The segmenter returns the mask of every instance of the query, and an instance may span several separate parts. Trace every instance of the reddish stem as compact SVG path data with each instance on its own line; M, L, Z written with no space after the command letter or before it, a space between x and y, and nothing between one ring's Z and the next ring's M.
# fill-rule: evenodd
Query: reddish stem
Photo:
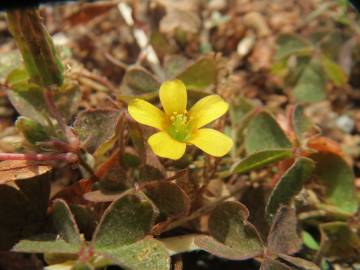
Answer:
M53 95L52 90L46 89L45 88L44 96L47 107L48 108L51 115L56 119L60 126L64 131L66 130L67 126L61 114L58 110L55 104L53 99Z
M47 154L19 153L0 153L0 160L21 160L42 161L63 161L69 163L74 163L78 161L78 158L76 154L72 153L51 154Z
M73 149L69 147L69 144L56 139L53 140L44 142L39 142L36 144L37 146L50 147L55 148L62 151L63 152L72 152Z
M50 113L57 121L61 128L64 132L68 142L70 151L73 152L78 152L78 151L80 147L80 143L78 137L77 137L69 126L67 126L60 112L57 108L54 102L53 95L53 93L51 89L45 89L44 95L45 101Z

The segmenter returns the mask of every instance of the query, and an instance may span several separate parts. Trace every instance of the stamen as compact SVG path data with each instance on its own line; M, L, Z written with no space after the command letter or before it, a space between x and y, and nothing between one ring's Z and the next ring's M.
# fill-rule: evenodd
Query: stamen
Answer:
M179 141L185 141L188 137L190 133L190 130L188 126L188 119L187 112L185 109L184 113L173 112L169 119L170 119L170 125L167 131L173 138Z

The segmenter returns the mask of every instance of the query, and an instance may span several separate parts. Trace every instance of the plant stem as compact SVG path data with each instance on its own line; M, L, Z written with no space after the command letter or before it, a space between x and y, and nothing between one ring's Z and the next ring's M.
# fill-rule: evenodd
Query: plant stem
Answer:
M55 104L53 96L53 91L49 89L46 88L44 92L44 98L48 109L52 117L53 117L56 119L62 130L66 131L67 126L61 114L58 110Z
M81 155L78 155L78 160L80 165L91 175L92 179L97 180L98 180L98 176L97 178L96 174L91 166L85 161Z
M0 153L0 160L16 160L47 161L64 161L68 163L74 163L78 161L78 158L76 154L72 153L49 154L45 154L25 153Z
M54 101L53 95L53 91L50 89L46 88L44 94L44 98L48 109L51 116L55 118L61 128L65 134L65 138L66 137L69 144L69 148L70 148L72 152L78 152L80 145L80 143L78 137L74 134L72 130L65 122L62 115L58 109L57 108Z

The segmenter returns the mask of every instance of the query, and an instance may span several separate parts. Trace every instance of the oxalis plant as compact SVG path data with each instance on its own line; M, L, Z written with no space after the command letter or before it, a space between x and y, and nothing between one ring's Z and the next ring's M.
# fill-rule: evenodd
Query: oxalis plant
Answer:
M353 183L354 176L346 158L336 143L323 136L305 115L302 106L296 105L290 106L282 126L266 108L255 106L251 101L241 98L235 102L228 102L218 94L220 56L207 55L190 65L161 79L137 65L128 68L123 80L123 93L117 97L117 109L103 108L78 112L78 104L80 99L79 84L71 75L71 70L65 70L60 57L36 9L7 11L8 25L22 56L23 64L9 73L6 80L7 96L19 115L15 124L26 140L17 153L0 153L0 209L2 217L0 221L0 249L14 252L42 254L47 264L46 269L105 269L110 265L118 265L123 269L146 270L181 269L181 256L189 252L205 252L224 259L233 260L253 259L264 269L319 269L319 265L340 252L350 258L357 255L360 243L350 221L358 206ZM78 172L72 184L50 197L50 186L55 174L67 166ZM307 257L296 255L301 250L306 250ZM209 87L213 92L200 91ZM163 110L158 107L158 96Z

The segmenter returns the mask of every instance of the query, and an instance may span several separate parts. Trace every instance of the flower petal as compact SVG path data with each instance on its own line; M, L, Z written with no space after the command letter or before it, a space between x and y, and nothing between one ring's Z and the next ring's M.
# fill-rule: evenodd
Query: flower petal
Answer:
M186 109L187 103L187 93L186 88L183 82L179 80L172 80L170 81L165 81L161 86L159 92L160 100L163 107L167 115L170 115L175 112L179 113L183 113Z
M152 151L158 156L175 160L181 158L185 152L186 146L186 144L175 140L167 133L165 132L158 132L149 137L148 142L151 147Z
M134 99L129 103L128 107L128 111L132 118L138 122L142 124L146 125L162 130L164 125L165 118L165 114L159 109L153 105L146 101L141 99Z
M189 116L192 117L191 123L192 128L200 128L213 121L223 115L227 111L229 106L227 102L226 102L218 95L211 95L206 97L205 97L200 100L193 106L189 112Z
M205 152L213 156L219 157L223 156L229 152L233 145L232 139L220 132L214 129L204 128L205 129L200 129L194 132L192 138L188 142L196 146Z

